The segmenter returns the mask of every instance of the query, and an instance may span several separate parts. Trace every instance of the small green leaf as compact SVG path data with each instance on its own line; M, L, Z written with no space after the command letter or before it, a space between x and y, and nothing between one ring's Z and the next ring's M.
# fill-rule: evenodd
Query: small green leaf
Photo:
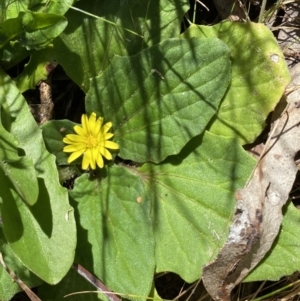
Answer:
M186 38L197 37L217 37L227 44L230 49L232 61L232 78L231 83L212 125L210 131L220 136L235 137L243 144L252 142L259 134L265 126L265 120L269 112L273 110L280 99L290 79L289 71L282 53L273 34L265 25L256 23L224 22L213 26L200 26L192 25L188 29L182 36Z
M103 281L105 285L116 292L129 293L134 293L145 297L149 294L152 284L155 264L154 259L154 242L152 230L152 222L150 216L151 200L145 195L141 180L129 170L116 166L103 170L103 178L90 179L86 173L76 180L74 190L69 193L74 200L75 215L78 222L78 244L76 254L76 260Z
M9 19L1 23L0 24L1 29L0 34L0 48L5 47L7 43L11 41L12 45L17 42L27 49L41 49L45 47L56 37L64 30L67 25L67 21L65 17L59 15L51 14L40 13L36 13L29 11L20 12L18 17L16 18Z
M70 154L63 152L63 148L65 145L62 140L68 134L74 134L74 129L73 129L76 124L68 120L53 120L48 122L41 126L44 139L47 150L52 154L56 156L56 161L58 165L68 165L67 160ZM74 165L76 162L72 162Z
M88 112L95 112L107 121L112 121L115 133L114 140L120 144L120 157L139 162L151 161L157 163L169 156L178 153L191 138L203 132L210 120L217 110L230 81L230 68L229 51L226 45L218 39L169 39L158 45L149 48L131 57L122 57L116 56L108 68L102 75L92 79L90 89L87 95L86 107Z
M14 80L17 86L21 93L29 89L35 89L37 84L42 80L46 80L49 74L57 65L52 46L49 46L39 51L31 51L31 57L29 63L25 65L24 69L21 74L17 76Z

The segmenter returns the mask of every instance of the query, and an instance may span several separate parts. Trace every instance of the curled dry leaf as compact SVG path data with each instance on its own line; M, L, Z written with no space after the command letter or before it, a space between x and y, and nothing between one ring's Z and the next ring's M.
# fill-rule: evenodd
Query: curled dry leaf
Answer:
M229 235L225 244L215 260L203 268L203 281L206 288L209 293L214 300L230 300L230 294L232 290L264 257L271 247L279 231L282 219L282 206L286 203L297 173L297 167L295 163L295 156L300 149L300 101L290 101L287 109L282 115L275 125L261 157L253 173L244 188L240 190L236 193L237 205L233 223L230 229Z

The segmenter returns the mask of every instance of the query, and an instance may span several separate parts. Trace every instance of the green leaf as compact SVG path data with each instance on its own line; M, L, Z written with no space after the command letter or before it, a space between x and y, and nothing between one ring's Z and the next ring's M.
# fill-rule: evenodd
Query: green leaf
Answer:
M158 163L170 155L179 153L183 146L193 137L203 132L210 120L217 110L230 81L230 64L228 47L218 39L168 39L158 45L149 48L131 57L115 57L109 67L102 75L92 79L90 89L87 95L86 108L88 112L95 112L107 121L112 121L115 133L114 139L120 144L120 156L125 159L129 159L139 162L151 161Z
M270 280L275 281L280 279L281 277L292 274L300 269L299 246L299 237L298 232L300 217L299 210L295 208L293 204L290 201L285 207L283 211L284 217L279 235L275 241L271 250L267 253L266 257L259 263L259 265L243 280L247 282L265 280Z
M8 19L0 24L1 29L0 34L0 49L6 46L7 43L19 43L28 50L33 49L41 49L45 47L56 37L64 30L67 25L67 21L65 17L59 15L51 14L40 13L36 13L29 11L24 12L20 12L18 17L14 18Z
M68 164L68 158L71 154L63 152L63 148L66 144L63 143L63 138L68 134L74 134L74 129L73 129L76 124L68 120L53 120L46 123L41 126L43 136L47 150L56 157L56 162L58 166L59 178L60 182L62 183L75 175L78 176L82 173L77 165L81 165L82 158L80 157L76 160Z
M186 281L190 283L201 278L201 268L215 257L225 241L229 228L235 204L234 194L236 189L243 186L254 166L255 162L234 139L223 138L206 132L203 138L198 136L191 140L179 155L170 157L162 165L145 164L137 171L144 185L148 197L152 202L152 217L155 236L156 272L171 271L178 274Z
M37 84L42 80L46 80L49 74L57 65L52 46L49 46L39 51L32 51L31 56L29 63L25 65L24 69L21 74L17 76L14 80L18 88L21 93L29 89L35 89Z
M189 4L187 0L178 0L172 1L166 0L145 2L138 0L132 0L129 2L116 2L108 0L94 0L93 5L86 1L79 1L75 6L83 11L69 10L66 15L69 23L66 31L59 36L54 42L58 60L70 78L74 81L86 92L90 84L89 79L97 75L102 71L106 69L115 54L122 55L131 55L148 47L159 43L167 38L178 37L179 29L184 15L189 8ZM84 11L91 13L101 18L101 19L85 15ZM115 22L117 26L111 25L105 21ZM125 30L128 29L136 33L137 35L131 33Z
M154 242L152 230L152 222L150 217L151 203L149 198L145 195L141 180L128 169L122 167L114 166L102 172L103 178L90 179L86 173L76 180L74 190L69 193L74 200L75 215L78 222L78 243L75 260L103 281L105 285L116 292L133 293L147 297L150 291L152 283L155 264L154 259Z
M47 150L52 154L56 156L56 161L58 165L68 165L67 160L70 154L63 152L63 148L66 144L63 143L63 138L68 134L74 134L74 129L73 129L76 124L68 120L53 120L48 122L41 126L43 136ZM70 164L77 164L79 161L75 161Z
M182 36L186 38L197 37L216 37L220 39L229 46L232 60L232 78L231 83L212 125L210 131L220 136L235 137L243 144L252 142L259 134L265 126L265 120L269 112L273 110L281 97L290 79L290 76L281 50L278 45L276 40L273 35L265 25L256 23L224 22L213 26L200 26L192 25L188 29Z
M37 201L38 195L38 184L35 170L31 159L26 157L20 157L18 154L18 144L16 138L5 130L0 123L0 168L9 179L16 190L22 199L30 205L33 205ZM30 190L27 188L30 187Z
M61 187L58 181L58 175L54 156L48 153L44 145L40 129L36 124L32 116L24 99L19 92L10 78L0 69L0 95L6 95L5 100L10 114L14 120L11 125L11 134L17 138L19 142L19 147L25 151L26 156L32 160L38 177L39 193L37 202L33 206L29 207L24 204L16 193L5 175L0 170L1 180L1 189L0 191L3 202L1 206L1 212L3 223L4 234L12 250L25 266L41 278L50 284L54 284L60 281L68 271L74 259L74 252L76 244L76 231L74 218L72 209L69 204L67 190Z
M22 280L28 287L35 287L41 284L43 282L36 277L36 276L23 266L21 262L15 257L11 249L7 243L3 235L2 228L0 224L0 249L3 259L4 263L8 266L8 268L16 274L18 278ZM9 301L17 292L22 291L21 287L15 282L1 264L0 267L0 297L1 301ZM1 225L1 219L0 222Z

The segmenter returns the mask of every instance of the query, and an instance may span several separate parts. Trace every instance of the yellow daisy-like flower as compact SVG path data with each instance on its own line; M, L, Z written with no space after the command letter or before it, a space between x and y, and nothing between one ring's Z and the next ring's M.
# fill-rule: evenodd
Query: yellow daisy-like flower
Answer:
M103 158L104 157L108 160L112 160L112 154L106 149L119 149L119 145L116 143L108 140L114 136L114 134L108 132L112 126L111 121L103 125L103 120L102 116L96 119L96 114L93 112L88 119L87 114L83 114L81 120L82 126L75 125L74 130L77 134L69 134L64 137L63 140L64 143L69 144L63 148L63 152L72 153L68 159L68 163L70 163L79 157L83 154L82 169L86 170L89 166L93 169L96 169L97 164L101 169L104 165Z

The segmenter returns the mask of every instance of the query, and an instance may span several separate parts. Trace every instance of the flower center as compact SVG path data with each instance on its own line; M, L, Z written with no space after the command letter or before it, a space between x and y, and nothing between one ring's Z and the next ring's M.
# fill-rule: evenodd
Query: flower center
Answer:
M87 138L86 143L87 148L95 148L97 147L99 142L97 138L98 137L95 137L91 135L90 134Z

